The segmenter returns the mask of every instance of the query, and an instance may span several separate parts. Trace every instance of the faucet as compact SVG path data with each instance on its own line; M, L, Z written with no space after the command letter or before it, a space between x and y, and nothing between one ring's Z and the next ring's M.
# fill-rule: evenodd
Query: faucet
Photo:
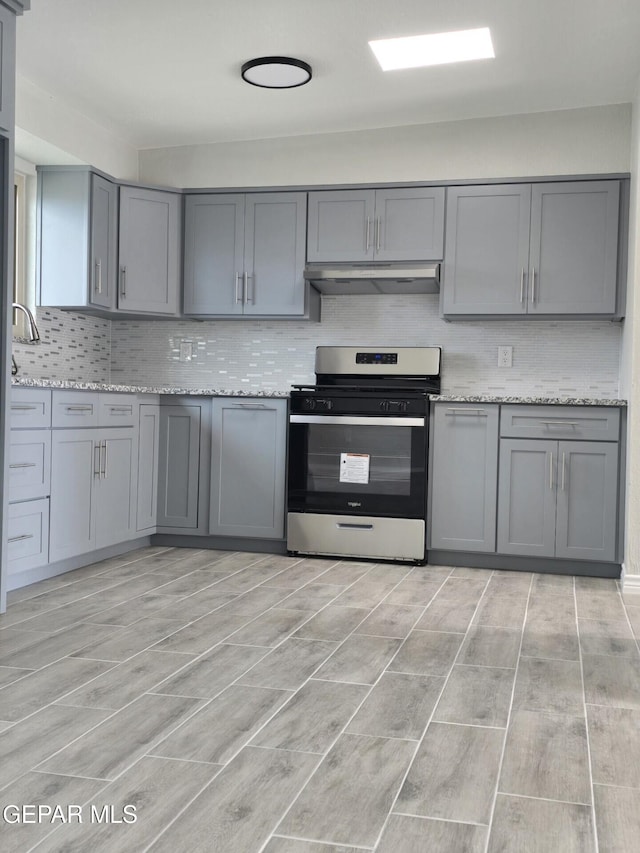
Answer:
M12 309L17 309L23 312L27 318L28 326L28 335L30 343L37 344L41 342L40 336L35 319L29 308L17 302L12 302ZM12 353L12 367L11 371L12 375L16 375L18 371L18 366Z

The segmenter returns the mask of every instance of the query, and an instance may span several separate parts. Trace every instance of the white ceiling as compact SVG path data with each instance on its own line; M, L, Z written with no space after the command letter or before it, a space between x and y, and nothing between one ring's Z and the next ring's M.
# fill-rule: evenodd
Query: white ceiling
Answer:
M384 127L628 102L633 98L640 71L640 0L187 0L32 0L32 10L18 20L18 73L139 148L147 148ZM459 64L382 73L367 44L370 39L472 28L490 26L497 58ZM292 55L313 65L313 81L303 88L279 91L258 89L240 81L239 70L244 60L263 55Z

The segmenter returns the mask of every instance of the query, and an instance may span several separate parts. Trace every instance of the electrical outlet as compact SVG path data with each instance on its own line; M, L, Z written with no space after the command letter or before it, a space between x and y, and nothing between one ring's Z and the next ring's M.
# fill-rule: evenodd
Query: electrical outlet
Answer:
M498 346L498 367L510 368L512 367L513 351L513 346L507 345Z
M192 346L192 341L185 340L181 340L180 345L179 354L179 358L180 362L191 362L193 353Z

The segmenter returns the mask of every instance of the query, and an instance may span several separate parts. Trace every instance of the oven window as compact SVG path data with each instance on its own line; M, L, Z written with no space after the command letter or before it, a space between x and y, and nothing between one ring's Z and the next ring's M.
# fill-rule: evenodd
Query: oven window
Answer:
M412 459L412 442L411 429L379 426L308 425L306 487L308 492L357 493L373 492L380 495L408 496L411 491ZM368 482L340 482L342 454L360 454L369 458Z

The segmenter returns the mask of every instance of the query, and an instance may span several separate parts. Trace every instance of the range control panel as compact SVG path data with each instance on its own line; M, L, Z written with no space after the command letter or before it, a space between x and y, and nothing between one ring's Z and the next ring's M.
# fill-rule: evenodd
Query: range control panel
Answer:
M356 364L365 364L369 365L378 364L398 364L398 353L392 353L356 352Z

